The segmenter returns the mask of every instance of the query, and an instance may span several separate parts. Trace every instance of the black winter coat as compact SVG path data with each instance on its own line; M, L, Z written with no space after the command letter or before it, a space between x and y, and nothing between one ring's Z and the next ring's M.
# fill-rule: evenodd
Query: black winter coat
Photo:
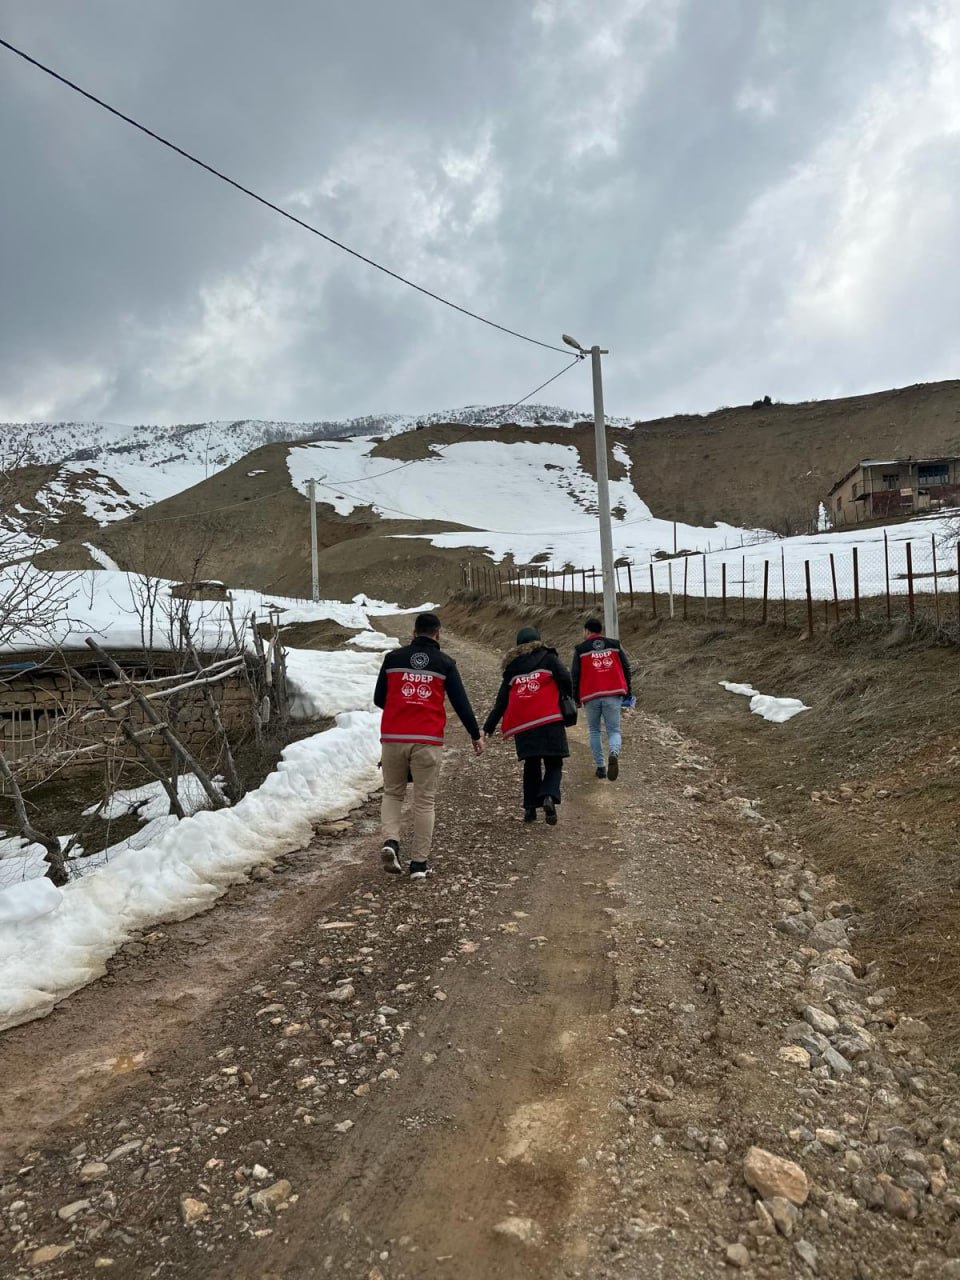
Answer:
M503 679L494 705L484 725L484 733L492 735L507 709L511 679L516 675L529 673L539 668L547 670L553 675L560 693L572 696L572 687L570 674L559 659L556 649L545 646L540 640L515 647L506 654L503 661ZM537 756L568 757L569 753L566 731L561 720L517 733L514 739L518 758L522 760Z

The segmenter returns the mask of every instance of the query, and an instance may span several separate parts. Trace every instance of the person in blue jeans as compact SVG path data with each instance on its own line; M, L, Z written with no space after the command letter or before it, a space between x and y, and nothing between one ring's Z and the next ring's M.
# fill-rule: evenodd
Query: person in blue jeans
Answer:
M571 670L574 699L584 708L589 732L590 747L596 767L596 777L615 781L619 774L619 759L622 745L621 712L624 701L631 698L631 671L629 661L618 640L604 637L602 623L592 616L584 623L584 640L574 648ZM607 732L608 759L604 760L602 728Z

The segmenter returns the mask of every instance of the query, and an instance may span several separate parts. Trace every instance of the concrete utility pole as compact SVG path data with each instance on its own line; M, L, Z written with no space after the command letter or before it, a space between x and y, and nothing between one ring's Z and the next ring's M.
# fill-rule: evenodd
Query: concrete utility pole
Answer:
M607 351L594 344L589 350L592 365L599 524L604 605L604 633L611 638L619 638L619 627L612 536L604 405L603 400L601 358ZM567 334L561 336L565 343L577 350L584 356L589 352Z
M311 558L311 597L314 602L319 601L319 582L318 549L316 503L316 482L312 478L309 482Z

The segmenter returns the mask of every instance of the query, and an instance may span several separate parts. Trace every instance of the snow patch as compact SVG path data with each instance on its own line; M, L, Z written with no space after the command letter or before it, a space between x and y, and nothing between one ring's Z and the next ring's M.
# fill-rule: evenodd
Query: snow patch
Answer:
M750 701L750 711L773 723L784 723L803 711L811 709L798 699L777 697L760 693L748 685L723 681L718 683L729 692L748 697Z

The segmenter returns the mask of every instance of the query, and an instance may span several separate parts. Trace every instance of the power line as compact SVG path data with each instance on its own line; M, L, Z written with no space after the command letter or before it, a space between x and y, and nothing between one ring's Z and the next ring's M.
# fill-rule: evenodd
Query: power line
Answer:
M335 247L397 281L438 302L466 316L509 335L546 349L565 353L564 349L542 341L498 323L458 304L401 275L317 228L222 172L116 108L6 40L0 37L0 45L33 66L144 134L237 190Z

